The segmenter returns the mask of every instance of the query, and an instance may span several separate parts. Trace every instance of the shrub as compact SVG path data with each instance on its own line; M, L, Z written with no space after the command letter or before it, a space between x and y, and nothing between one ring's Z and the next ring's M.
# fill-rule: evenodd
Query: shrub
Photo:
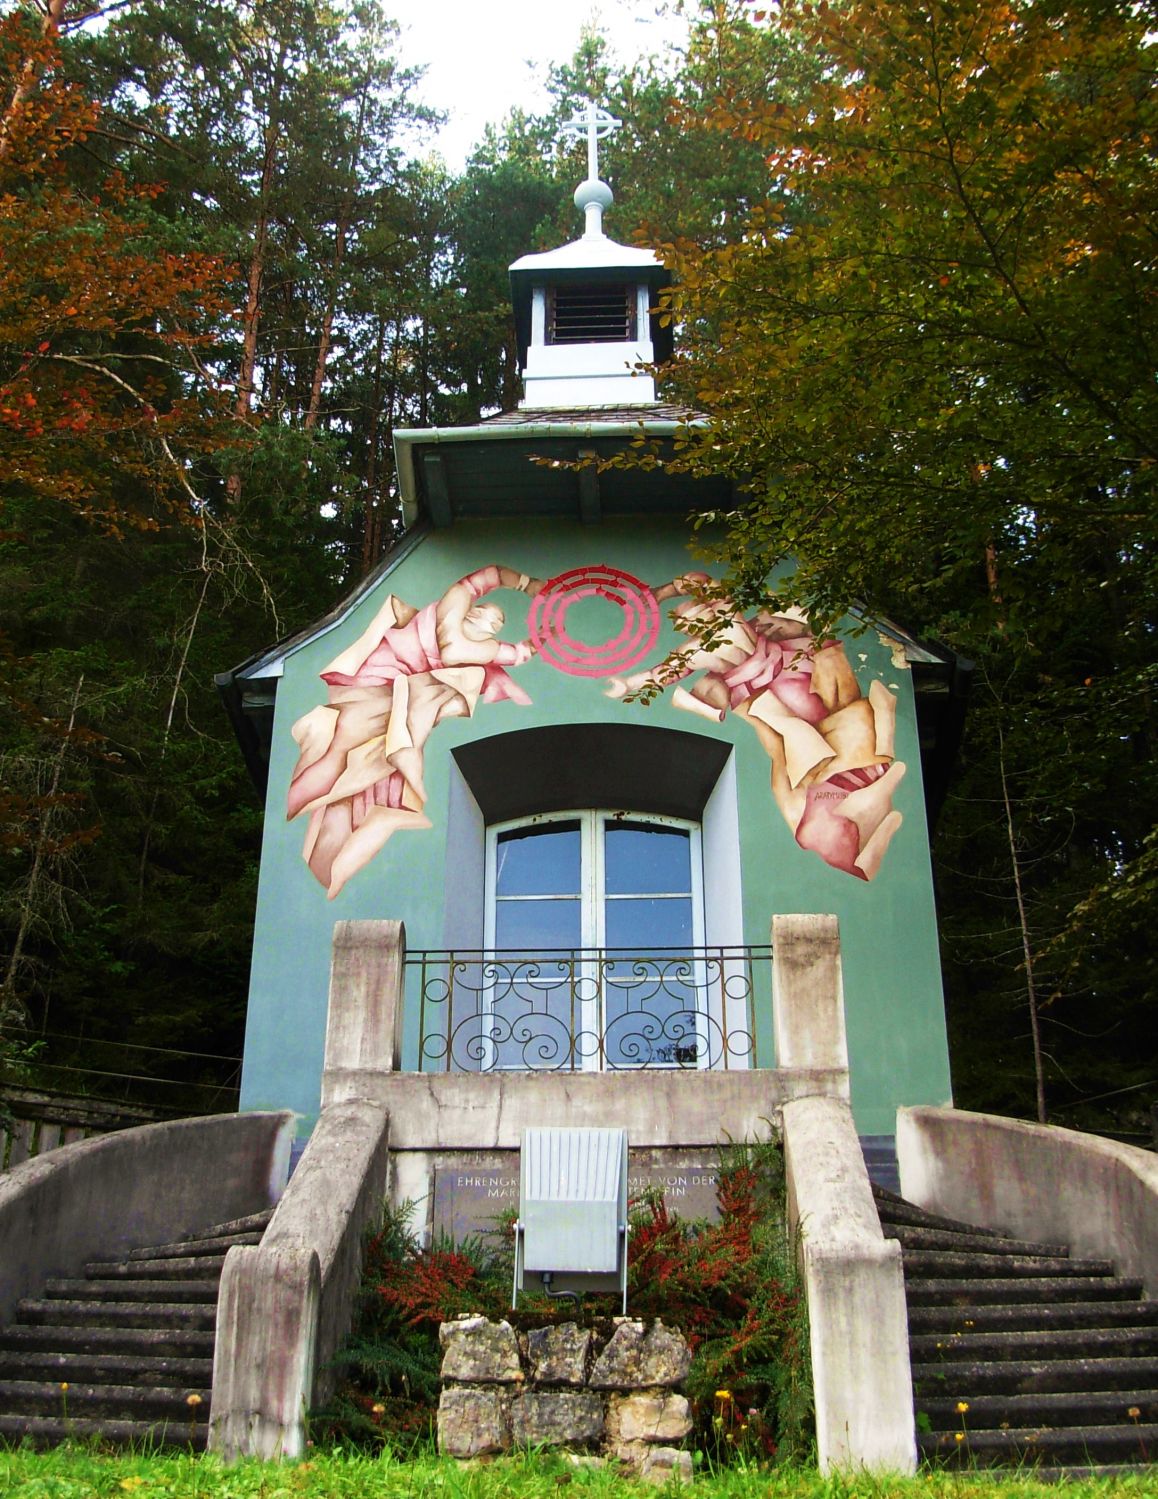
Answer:
M687 1222L669 1210L661 1193L649 1193L632 1207L628 1268L628 1308L632 1315L682 1329L694 1354L687 1382L700 1447L718 1459L799 1460L811 1450L811 1393L805 1313L785 1224L782 1157L777 1145L731 1146L722 1155L717 1191L719 1222ZM315 1418L314 1431L324 1437L407 1451L429 1437L439 1393L439 1324L464 1313L480 1313L525 1327L576 1319L610 1336L615 1298L588 1296L578 1306L524 1295L515 1314L509 1308L513 1268L513 1214L499 1221L493 1234L422 1248L411 1235L410 1205L388 1216L369 1241L356 1330L340 1357L344 1379L332 1407Z

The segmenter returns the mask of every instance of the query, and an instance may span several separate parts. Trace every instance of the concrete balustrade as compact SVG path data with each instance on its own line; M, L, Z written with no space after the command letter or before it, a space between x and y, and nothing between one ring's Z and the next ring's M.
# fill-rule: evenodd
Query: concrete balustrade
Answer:
M209 1447L227 1458L254 1456L267 1459L302 1456L305 1440L304 1417L313 1399L321 1286L319 1258L314 1249L301 1247L272 1248L265 1245L233 1247L227 1256L219 1288Z
M772 922L777 1069L719 1072L652 1071L644 1088L636 1073L407 1074L400 1071L405 933L397 922L336 923L320 1120L259 1248L234 1248L227 1257L219 1306L210 1445L225 1456L294 1456L302 1451L306 1408L327 1393L331 1360L349 1324L359 1275L362 1238L385 1197L390 1153L394 1152L394 1195L425 1195L433 1154L440 1150L517 1149L522 1127L554 1117L573 1123L627 1123L633 1145L704 1144L762 1135L770 1122L783 1121L792 1224L798 1235L808 1298L821 1468L913 1471L915 1447L905 1305L899 1248L882 1235L850 1109L838 927L834 916L784 914Z
M778 1065L792 1077L794 1067L835 1071L842 1086L785 1101L781 1110L790 1228L797 1238L808 1308L819 1461L822 1471L863 1469L907 1473L916 1471L916 1447L906 1305L900 1246L883 1236L850 1106L838 926L835 916L786 914L772 919L775 1020Z
M405 933L400 922L336 923L320 1116L309 1142L259 1246L235 1246L226 1257L218 1305L209 1446L226 1458L299 1456L304 1448L306 1415L311 1403L324 1401L332 1385L332 1360L350 1327L361 1274L364 1236L379 1219L387 1190L389 1167L389 1113L380 1091L398 1063Z
M209 1446L227 1459L249 1456L268 1458L299 1456L304 1449L306 1416L311 1404L324 1402L332 1386L332 1360L350 1326L360 1279L364 1234L380 1217L388 1173L388 1115L380 1104L355 1098L325 1109L259 1246L234 1246L226 1257L218 1303Z
M137 1246L178 1239L187 1233L263 1210L275 1202L287 1177L294 1122L291 1112L216 1115L140 1126L61 1147L21 1165L0 1176L0 1326L10 1321L19 1299L39 1294L47 1278L77 1276L88 1259L116 1259Z
M797 1235L808 1309L820 1471L866 1469L879 1472L913 1473L917 1460L907 1318L901 1248L882 1234L851 1111L845 1101L817 1096L787 1103L782 1111L790 1229Z
M1075 1131L967 1111L914 1106L897 1111L897 1152L904 1195L934 1212L1036 1241L1067 1243L1075 1255L1113 1260L1118 1274L1142 1279L1149 1299L1158 1296L1158 1156L1151 1152Z

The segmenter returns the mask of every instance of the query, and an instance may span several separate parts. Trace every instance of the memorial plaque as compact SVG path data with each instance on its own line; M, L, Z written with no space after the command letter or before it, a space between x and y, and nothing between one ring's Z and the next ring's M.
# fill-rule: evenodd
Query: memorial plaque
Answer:
M719 1216L716 1192L719 1170L719 1158L716 1152L695 1153L675 1150L639 1149L630 1151L628 1191L630 1199L637 1199L649 1190L662 1189L668 1210L685 1220L707 1219L715 1222Z
M519 1160L517 1152L498 1152L462 1152L437 1158L434 1169L432 1230L434 1238L448 1237L456 1243L467 1237L496 1231L500 1215L519 1208Z
M518 1151L440 1152L434 1162L431 1225L434 1238L447 1237L458 1243L468 1236L495 1232L500 1215L519 1208L519 1156ZM631 1149L629 1157L629 1198L637 1201L647 1190L662 1189L668 1210L687 1220L719 1218L716 1194L719 1165L717 1152L651 1148Z

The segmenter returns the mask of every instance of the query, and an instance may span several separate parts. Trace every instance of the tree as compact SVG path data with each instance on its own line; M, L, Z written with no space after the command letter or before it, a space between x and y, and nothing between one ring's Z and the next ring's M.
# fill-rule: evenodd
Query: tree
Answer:
M0 499L50 495L113 528L154 525L192 499L187 465L223 439L210 410L213 392L197 359L227 308L222 260L202 253L153 253L148 187L132 187L115 172L102 178L94 191L81 191L68 177L65 158L83 147L97 129L97 109L61 77L57 7L39 21L30 6L0 17L0 410L0 437L5 459Z
M222 975L232 971L238 995L252 872L247 846L253 813L236 811L238 775L223 770L222 745L201 732L180 733L211 700L211 657L221 645L220 603L233 591L261 595L235 536L214 510L224 491L211 459L239 436L204 362L230 306L224 260L170 244L154 208L158 189L127 181L90 150L107 126L98 109L63 74L59 32L64 8L24 5L0 18L0 739L2 745L0 925L9 939L0 974L0 1020L12 1049L12 1028L29 1021L73 1033L204 1045L237 1021L236 1007L198 1005L197 990L223 993ZM188 836L198 819L216 823L213 850ZM174 890L195 888L199 897L179 906Z
M766 158L768 195L748 211L742 237L712 248L674 239L664 251L678 278L669 313L682 325L676 388L714 418L708 431L688 433L684 466L732 472L751 499L723 520L727 591L748 602L764 595L768 574L791 561L779 600L807 601L816 622L830 624L857 599L944 639L978 662L980 683L959 797L941 832L939 865L953 1021L959 1034L996 1013L1012 980L1035 1033L1035 1110L1044 1118L1049 1080L1063 1105L1102 1091L1096 1071L1106 1057L1154 1077L1129 1031L1156 960L1137 904L1116 897L1153 886L1153 862L1142 843L1158 812L1153 773L1156 566L1154 485L1158 404L1153 375L1158 319L1153 283L1158 216L1152 23L1148 6L988 0L973 4L789 3L762 24L820 60L821 74L803 100L722 98L711 112L715 129L758 145ZM1018 1109L1029 1102L1019 1083L1005 1101ZM1116 951L1106 945L1106 919L1115 913Z

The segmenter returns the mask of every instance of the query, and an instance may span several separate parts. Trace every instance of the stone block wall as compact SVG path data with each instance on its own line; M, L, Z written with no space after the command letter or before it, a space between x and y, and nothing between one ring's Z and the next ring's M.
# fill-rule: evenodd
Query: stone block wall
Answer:
M605 1340L572 1322L536 1329L519 1336L509 1324L474 1315L440 1326L443 1386L437 1421L439 1450L460 1459L500 1454L516 1447L552 1447L622 1462L646 1478L662 1484L673 1476L691 1479L691 1455L678 1446L692 1429L690 1407L681 1387L691 1360L683 1335L657 1321L650 1327L635 1319L615 1318L611 1336Z

